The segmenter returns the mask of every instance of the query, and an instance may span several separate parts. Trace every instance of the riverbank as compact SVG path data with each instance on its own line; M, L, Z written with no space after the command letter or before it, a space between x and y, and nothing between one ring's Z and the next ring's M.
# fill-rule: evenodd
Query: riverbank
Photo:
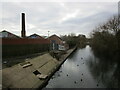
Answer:
M40 85L39 88L41 89L47 85L48 83L48 82L55 72L58 71L61 66L72 53L74 53L74 50L75 52L77 48L72 49L68 50L66 54L61 57L58 65L56 65L56 66L49 76L45 81L45 82Z
M47 53L40 56L38 56L29 60L24 61L30 63L30 66L24 68L20 65L22 64L18 64L8 68L4 68L2 71L3 80L2 78L3 89L4 88L41 88L47 84L47 82L54 73L61 65L65 60L75 49L71 49L67 51L67 53L62 56L59 61L52 57ZM43 80L39 79L33 72L37 71L36 70L40 72L41 74L48 75L48 78Z

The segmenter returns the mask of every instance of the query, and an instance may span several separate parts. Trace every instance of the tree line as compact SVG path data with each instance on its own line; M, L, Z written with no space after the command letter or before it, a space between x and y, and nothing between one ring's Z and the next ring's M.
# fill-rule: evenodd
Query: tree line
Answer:
M85 47L87 39L85 35L81 34L77 35L75 33L71 33L67 35L63 35L59 36L63 39L62 40L66 41L67 44L69 44L69 48L74 48L75 46L80 47Z
M94 29L91 35L91 44L92 48L95 52L95 54L99 56L103 56L108 58L108 57L113 59L116 60L120 59L119 54L120 56L120 23L119 25L120 16L114 16L111 18L105 23L101 25Z

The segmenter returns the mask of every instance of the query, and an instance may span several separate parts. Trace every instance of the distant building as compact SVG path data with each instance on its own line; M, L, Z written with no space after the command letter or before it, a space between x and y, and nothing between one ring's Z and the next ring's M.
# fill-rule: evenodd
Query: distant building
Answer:
M51 46L51 49L54 50L66 50L67 48L65 46L65 40L64 42L61 38L54 34L55 35L50 36L49 38Z
M40 39L45 39L43 37L38 35L39 34L33 34L27 37L29 38Z
M20 38L20 37L16 35L5 30L4 29L1 33L0 31L0 38Z

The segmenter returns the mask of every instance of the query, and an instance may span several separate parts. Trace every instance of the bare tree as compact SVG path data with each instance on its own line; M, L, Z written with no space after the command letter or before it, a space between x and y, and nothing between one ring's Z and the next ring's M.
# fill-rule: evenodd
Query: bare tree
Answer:
M119 25L120 27L119 20L120 16L114 16L114 17L108 20L108 22L103 25L102 25L99 27L98 28L102 30L110 32L111 31L115 36L120 29L119 30Z

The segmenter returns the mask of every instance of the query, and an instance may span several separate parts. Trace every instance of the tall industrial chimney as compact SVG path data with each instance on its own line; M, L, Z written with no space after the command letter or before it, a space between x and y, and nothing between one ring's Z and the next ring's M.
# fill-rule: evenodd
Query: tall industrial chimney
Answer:
M25 13L22 13L22 26L21 37L25 38L26 37L25 24Z

